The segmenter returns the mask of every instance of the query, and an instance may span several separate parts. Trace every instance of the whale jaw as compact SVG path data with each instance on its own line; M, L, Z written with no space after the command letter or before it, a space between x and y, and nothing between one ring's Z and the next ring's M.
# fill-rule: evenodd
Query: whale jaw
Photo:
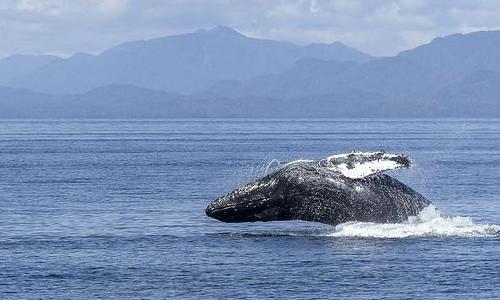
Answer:
M216 207L209 205L206 209L206 215L210 217L218 220L223 222L232 223L247 222L268 221L272 221L289 220L288 218L284 218L280 207L265 206L249 204L245 206L236 206Z
M283 187L279 185L277 180L269 175L254 182L250 183L227 194L218 198L208 205L205 211L207 216L223 222L231 222L229 223L242 222L273 221L287 220L291 220L290 209L284 199Z

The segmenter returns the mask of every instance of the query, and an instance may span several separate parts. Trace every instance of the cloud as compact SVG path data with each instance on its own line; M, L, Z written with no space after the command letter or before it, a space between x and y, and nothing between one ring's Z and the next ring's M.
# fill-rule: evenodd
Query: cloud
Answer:
M119 15L127 10L128 2L127 0L102 0L100 1L94 1L95 4L97 8L97 10L106 15L113 16Z
M314 42L333 42L339 40L351 46L375 55L390 55L429 41L434 37L460 32L467 32L500 28L500 2L485 0L443 0L439 1L423 0L300 0L293 1L241 0L84 0L5 0L0 3L0 57L15 53L54 53L66 55L82 51L96 53L125 41L151 38L165 35L188 32L201 28L209 28L219 25L229 25L246 34L263 38L287 40L302 44Z

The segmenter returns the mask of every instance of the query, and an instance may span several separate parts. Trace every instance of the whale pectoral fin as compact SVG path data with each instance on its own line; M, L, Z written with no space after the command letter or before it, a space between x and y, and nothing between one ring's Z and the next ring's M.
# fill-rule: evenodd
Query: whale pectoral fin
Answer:
M380 173L385 171L405 168L409 168L412 164L410 159L403 155L386 153L382 151L376 152L356 152L358 151L350 153L333 155L322 161L320 165L334 170L349 178L362 178L373 174Z

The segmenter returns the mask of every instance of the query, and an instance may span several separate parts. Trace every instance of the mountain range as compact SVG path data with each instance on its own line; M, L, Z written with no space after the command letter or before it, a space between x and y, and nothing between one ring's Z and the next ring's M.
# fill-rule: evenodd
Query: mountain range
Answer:
M439 37L426 44L390 57L374 57L340 43L300 45L287 42L258 39L245 36L232 28L219 26L210 30L200 30L190 33L122 44L96 55L81 53L65 59L52 56L16 55L0 60L0 118L166 118L189 117L380 117L402 118L427 117L500 117L500 31L485 31Z
M315 44L300 46L287 42L264 40L247 37L228 27L217 27L211 30L200 30L193 33L125 43L105 51L97 56L81 53L68 58L50 62L23 76L11 81L10 86L29 89L41 92L62 94L67 93L82 93L98 87L113 84L128 84L147 88L187 94L205 89L219 81L228 79L245 80L261 75L275 73L283 71L299 59L308 57L329 60L355 61L362 62L371 59L368 55L339 43L327 44ZM36 58L31 58L33 66Z

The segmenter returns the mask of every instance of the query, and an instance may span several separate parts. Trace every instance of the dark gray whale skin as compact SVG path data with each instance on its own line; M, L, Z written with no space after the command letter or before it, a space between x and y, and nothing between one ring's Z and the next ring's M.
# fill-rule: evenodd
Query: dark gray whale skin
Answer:
M270 174L233 191L217 199L208 205L205 212L208 216L224 222L245 222L299 220L318 222L334 225L351 221L373 222L380 223L397 223L407 220L409 216L414 216L431 203L421 195L396 179L384 174L375 174L359 179L348 178L331 169L322 167L316 162L301 162L288 165Z

